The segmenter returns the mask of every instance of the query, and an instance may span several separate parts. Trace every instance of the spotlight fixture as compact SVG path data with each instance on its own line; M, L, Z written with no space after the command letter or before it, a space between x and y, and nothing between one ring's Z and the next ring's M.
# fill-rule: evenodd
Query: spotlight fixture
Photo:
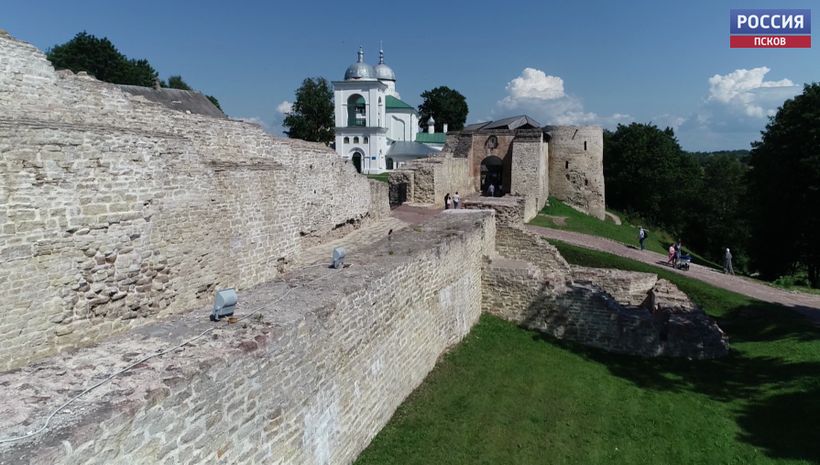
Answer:
M236 291L232 288L216 291L213 310L210 316L211 321L218 321L222 317L233 315L236 304L238 299Z

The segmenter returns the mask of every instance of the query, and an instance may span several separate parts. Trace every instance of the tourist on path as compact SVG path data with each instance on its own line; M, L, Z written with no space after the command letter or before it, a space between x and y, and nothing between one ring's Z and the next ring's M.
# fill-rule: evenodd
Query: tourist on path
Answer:
M488 196L493 197L494 197L494 193L495 189L493 184L491 183L488 187L487 193L488 191Z
M671 244L668 250L668 257L667 264L674 267L674 263L676 252L675 245Z
M647 236L646 232L642 226L639 226L639 235L638 233L639 238L640 250L644 250L644 242Z
M675 244L674 246L675 250L675 258L674 263L676 267L681 257L682 251L682 242L680 238Z
M454 208L457 209L461 208L461 200L460 196L458 192L456 192L453 198Z
M448 192L445 196L445 209L449 209L452 208L452 201L449 193Z
M732 255L729 248L725 248L724 261L724 273L733 275L735 274L733 270L732 261Z

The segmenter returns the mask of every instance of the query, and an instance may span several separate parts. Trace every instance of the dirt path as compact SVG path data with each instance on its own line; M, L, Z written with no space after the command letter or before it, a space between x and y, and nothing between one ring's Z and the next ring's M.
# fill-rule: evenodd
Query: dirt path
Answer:
M793 308L810 319L816 324L820 325L820 295L815 295L789 291L778 289L744 277L726 275L716 270L699 265L692 264L689 271L674 270L666 265L666 257L660 254L646 250L642 251L608 239L575 232L559 230L528 225L526 229L550 239L560 240L578 246L610 253L676 272L721 288L741 294L763 301L781 304Z

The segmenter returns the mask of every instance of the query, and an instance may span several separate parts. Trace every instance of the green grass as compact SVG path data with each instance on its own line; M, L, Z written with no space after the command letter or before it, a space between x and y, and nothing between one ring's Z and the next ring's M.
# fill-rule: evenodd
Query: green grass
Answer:
M638 225L633 225L628 222L623 214L615 211L608 210L621 218L622 224L618 225L608 219L601 220L583 213L554 198L549 198L549 204L529 224L552 228L573 231L606 238L628 245L638 247ZM665 231L657 229L651 229L645 225L649 235L644 244L647 249L665 255L670 244L675 242L675 238ZM693 257L693 262L715 268L721 268L720 266L685 248ZM550 217L564 217L564 225Z
M792 291L797 291L812 294L820 294L820 288L812 288L809 284L808 274L805 270L801 270L790 275L782 276L770 283L772 286Z
M563 255L572 263L656 272L675 282L717 319L729 336L734 351L728 358L714 361L691 361L675 359L646 359L611 354L546 338L490 316L484 315L464 341L444 356L421 386L406 400L356 463L365 464L767 464L820 463L820 332L787 308L763 303L627 259L557 243Z
M385 173L375 174L368 174L367 177L371 179L373 179L387 183L388 183L389 173L387 172L383 172Z

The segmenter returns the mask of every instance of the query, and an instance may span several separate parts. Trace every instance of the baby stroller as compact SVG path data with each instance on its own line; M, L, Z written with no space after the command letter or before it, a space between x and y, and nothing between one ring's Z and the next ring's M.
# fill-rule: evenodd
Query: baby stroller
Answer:
M690 267L690 264L692 259L691 255L681 253L680 257L677 261L676 266L676 268L680 270L684 270L688 271Z

